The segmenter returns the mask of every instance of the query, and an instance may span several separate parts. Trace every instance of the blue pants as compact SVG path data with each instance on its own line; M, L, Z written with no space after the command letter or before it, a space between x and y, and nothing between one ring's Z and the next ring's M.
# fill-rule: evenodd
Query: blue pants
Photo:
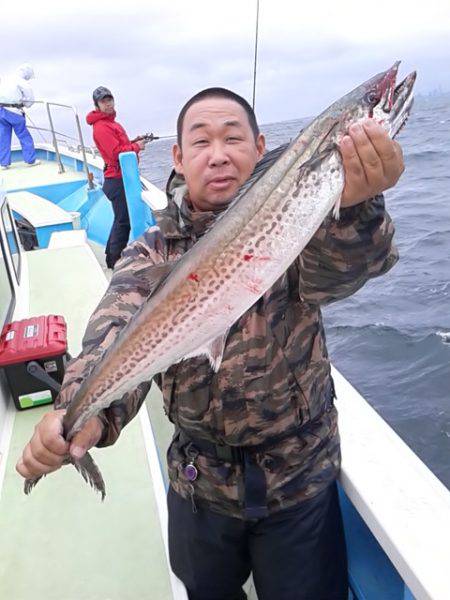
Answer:
M22 149L23 158L26 163L34 163L36 159L36 154L33 140L26 126L26 121L24 116L0 107L0 166L8 166L11 162L11 138L13 129L21 145Z

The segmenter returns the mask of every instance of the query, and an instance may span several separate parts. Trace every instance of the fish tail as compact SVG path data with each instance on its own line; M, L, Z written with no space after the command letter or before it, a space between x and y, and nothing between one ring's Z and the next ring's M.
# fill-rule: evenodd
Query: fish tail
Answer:
M82 476L86 482L90 484L93 489L101 494L102 498L102 502L105 499L106 493L104 481L100 471L90 454L87 453L80 459L69 458L64 464L73 464L77 470ZM44 475L42 475L34 478L25 480L24 488L24 492L28 495Z
M102 501L105 499L106 493L104 481L101 473L91 455L87 452L81 459L77 460L71 458L71 462L87 483L89 483L94 490L100 493L102 497Z
M24 487L24 492L26 495L30 494L32 490L38 482L42 479L43 475L40 476L35 478L27 479L25 480Z

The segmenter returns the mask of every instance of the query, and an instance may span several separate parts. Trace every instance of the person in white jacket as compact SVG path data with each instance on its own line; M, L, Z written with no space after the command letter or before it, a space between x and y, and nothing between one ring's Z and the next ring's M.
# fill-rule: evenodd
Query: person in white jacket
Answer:
M24 109L31 106L34 100L34 95L29 80L34 78L34 72L32 67L28 64L23 64L17 70L14 76L0 80L0 166L4 169L10 168L11 160L11 138L13 129L22 147L23 160L30 165L35 165L39 163L36 159L36 153L33 139L27 128Z

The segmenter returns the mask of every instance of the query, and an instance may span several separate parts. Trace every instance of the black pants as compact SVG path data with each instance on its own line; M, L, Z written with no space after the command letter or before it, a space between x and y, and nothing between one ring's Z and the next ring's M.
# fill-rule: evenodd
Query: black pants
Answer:
M193 513L191 503L180 496L170 488L168 496L169 522L169 551L172 570L187 587L189 600L245 600L246 596L242 587L252 570L259 600L346 600L348 596L347 565L345 541L336 483L315 497L298 505L257 521L245 521L215 513L202 506L197 506L197 513Z
M115 264L120 257L122 251L128 243L130 231L130 223L123 181L121 178L105 178L103 186L103 192L111 202L114 214L114 220L105 250L106 256L106 263L108 268L113 268Z

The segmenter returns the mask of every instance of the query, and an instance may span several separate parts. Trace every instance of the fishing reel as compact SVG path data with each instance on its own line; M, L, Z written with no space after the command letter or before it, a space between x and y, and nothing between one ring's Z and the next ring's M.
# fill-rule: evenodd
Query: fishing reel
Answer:
M159 136L156 136L152 133L149 133L138 136L132 140L132 143L139 141L150 142L160 139Z

